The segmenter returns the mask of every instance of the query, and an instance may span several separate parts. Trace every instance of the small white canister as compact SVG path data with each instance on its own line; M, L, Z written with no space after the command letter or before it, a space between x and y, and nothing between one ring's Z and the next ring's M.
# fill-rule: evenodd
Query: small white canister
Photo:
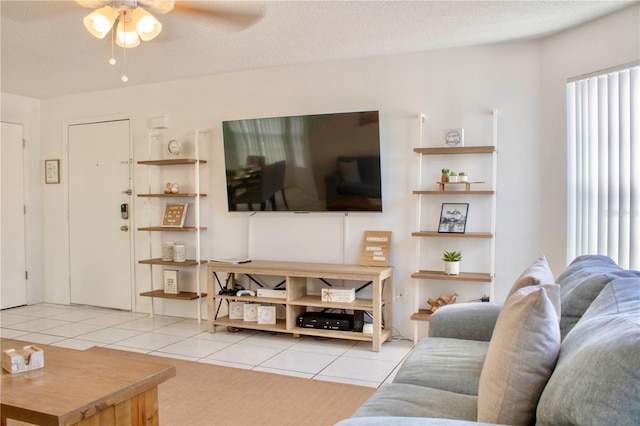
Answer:
M185 262L186 260L186 249L185 244L176 242L173 249L173 261L176 262Z
M173 261L174 257L174 249L175 243L172 241L163 241L162 244L162 260L165 261Z

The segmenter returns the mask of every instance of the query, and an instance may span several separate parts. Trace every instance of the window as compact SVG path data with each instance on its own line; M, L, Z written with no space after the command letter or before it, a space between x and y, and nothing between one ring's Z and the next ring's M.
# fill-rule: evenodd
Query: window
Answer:
M567 249L568 260L584 254L600 254L609 256L623 268L640 269L640 63L634 63L612 70L570 80L567 85L568 188Z

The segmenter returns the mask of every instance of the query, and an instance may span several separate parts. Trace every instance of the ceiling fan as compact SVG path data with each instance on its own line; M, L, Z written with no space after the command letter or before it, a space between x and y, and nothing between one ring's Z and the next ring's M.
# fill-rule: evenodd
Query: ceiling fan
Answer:
M187 13L212 19L223 20L232 25L242 28L247 28L255 24L265 15L262 8L251 11L229 10L218 9L210 6L213 2L179 2L172 0L74 0L82 7L94 9L95 10L84 17L83 22L86 29L97 38L103 39L107 34L112 33L112 46L114 42L125 49L138 46L141 41L149 41L155 38L162 30L162 24L149 11L157 14L176 13ZM109 63L115 64L112 47L112 53ZM125 83L128 79L125 73L121 78ZM208 4L209 7L201 7Z

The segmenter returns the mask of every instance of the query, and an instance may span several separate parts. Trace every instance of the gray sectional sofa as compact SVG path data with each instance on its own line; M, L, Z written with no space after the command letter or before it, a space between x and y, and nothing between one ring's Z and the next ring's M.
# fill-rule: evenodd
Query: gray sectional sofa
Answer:
M640 425L640 272L621 269L609 257L591 255L578 257L555 280L544 257L527 268L515 283L504 305L485 303L461 303L440 308L431 318L429 336L418 343L402 365L392 383L384 385L348 419L341 421L339 426L372 425L447 425L488 424L591 425Z

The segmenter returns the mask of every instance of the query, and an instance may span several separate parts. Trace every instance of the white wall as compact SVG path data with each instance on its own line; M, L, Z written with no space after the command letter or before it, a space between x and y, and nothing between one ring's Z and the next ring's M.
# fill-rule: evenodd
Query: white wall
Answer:
M27 229L26 254L27 269L29 273L29 278L27 282L27 303L31 304L43 302L45 285L43 271L43 247L42 216L43 212L42 196L44 161L41 155L40 130L40 100L3 93L1 99L0 119L5 122L23 124L23 136L27 142L24 154L28 170L25 179L25 199L27 206L26 225Z
M519 42L499 45L341 61L242 72L117 90L42 100L42 133L43 153L53 158L64 158L62 132L64 121L132 113L134 120L135 160L146 159L150 117L168 114L173 124L166 137L188 138L194 129L210 130L208 210L204 245L209 247L207 255L228 257L247 255L247 229L252 228L253 256L306 261L342 261L358 263L363 230L391 230L393 234L391 262L395 267L394 284L406 288L407 302L394 304L394 326L405 336L411 336L412 291L415 284L410 277L415 265L415 240L410 235L416 223L415 213L416 157L411 148L418 146L418 112L429 115L429 143L439 145L442 129L450 127L480 128L491 123L490 112L493 107L499 110L499 150L496 297L502 301L520 271L539 255L539 165L538 159L539 121L539 55L537 42ZM249 227L248 216L227 214L220 121L227 119L357 110L379 109L381 114L382 160L384 214L350 214L347 225L347 253L342 252L343 217L332 214L299 215L275 213L254 216ZM42 196L47 213L43 218L45 251L46 301L58 303L68 303L68 287L65 276L64 229L64 187L49 185ZM160 307L164 313L193 316L192 305L172 303ZM468 144L489 144L487 132L466 133ZM148 267L137 267L139 291L145 290ZM137 166L136 187L146 188L146 171ZM481 296L487 289L480 284L464 296L468 299ZM148 299L139 298L137 309L148 310ZM141 220L147 214L137 205L136 219ZM144 241L138 249L138 258L144 258ZM436 292L423 291L421 295L438 296ZM339 238L321 239L324 235L334 235Z
M566 82L570 78L627 63L640 59L640 5L635 5L590 23L548 38L541 42L541 81L540 85L542 102L541 121L541 159L543 168L540 174L542 199L541 224L541 245L548 258L553 271L560 271L573 259L567 259L566 250L566 203L567 185L565 172L567 163L566 140Z

